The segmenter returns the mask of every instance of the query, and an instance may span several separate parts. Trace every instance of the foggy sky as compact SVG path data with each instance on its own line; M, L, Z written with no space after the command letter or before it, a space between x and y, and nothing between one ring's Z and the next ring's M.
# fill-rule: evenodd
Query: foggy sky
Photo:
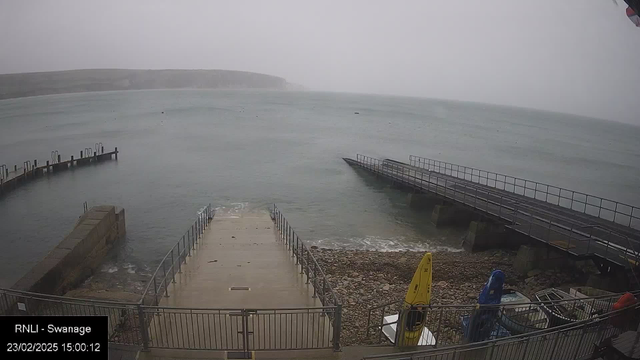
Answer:
M329 0L182 1L0 0L0 73L7 73L91 68L182 69L225 69L251 71L280 76L313 90L392 94L484 102L551 110L640 124L640 31L626 18L624 0L617 7L609 0L540 0L532 1L490 0L478 1L410 0L381 1Z

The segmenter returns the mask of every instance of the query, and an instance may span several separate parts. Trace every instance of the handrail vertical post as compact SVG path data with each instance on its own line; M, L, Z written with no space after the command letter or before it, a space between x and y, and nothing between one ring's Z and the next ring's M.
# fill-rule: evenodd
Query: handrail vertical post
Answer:
M306 249L306 259L305 263L306 267L306 284L309 284L310 282L310 267L309 262L310 254L309 249Z
M186 244L187 246L188 256L191 257L191 246L190 242L191 236L191 227L187 232L186 236L187 244Z
M341 304L337 304L335 310L334 322L333 331L333 350L336 351L340 351L340 344L341 328L342 306Z
M149 339L148 328L146 322L144 311L144 310L141 304L137 304L137 309L139 324L142 340L143 349L148 351L149 347Z
M167 279L167 275L165 265L164 259L162 262L162 266L164 275L163 279L165 291L165 297L169 297L168 292Z
M159 303L158 298L157 286L156 277L154 276L153 275L154 292L154 297L155 301L154 305L157 306L158 306Z
M178 273L182 273L181 272L182 254L180 250L180 242L179 240L177 244L178 256Z
M175 265L174 258L173 249L172 247L171 254L171 262L172 282L175 283L176 283L175 278L175 268L174 263Z
M304 274L304 265L305 267L304 260L304 244L302 243L299 251L300 265L300 274Z
M312 298L316 298L317 296L317 277L318 273L317 268L317 264L314 260L314 264L313 283L313 293Z

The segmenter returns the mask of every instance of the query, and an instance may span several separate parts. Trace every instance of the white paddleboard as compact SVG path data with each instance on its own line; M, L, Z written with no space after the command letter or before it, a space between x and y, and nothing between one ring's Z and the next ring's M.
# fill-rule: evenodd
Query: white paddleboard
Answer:
M398 319L398 315L397 314L384 317L382 331L385 336L393 343L395 343L396 327ZM432 346L436 344L436 340L432 333L425 327L424 327L422 331L421 336L419 340L418 345L419 346L431 345Z

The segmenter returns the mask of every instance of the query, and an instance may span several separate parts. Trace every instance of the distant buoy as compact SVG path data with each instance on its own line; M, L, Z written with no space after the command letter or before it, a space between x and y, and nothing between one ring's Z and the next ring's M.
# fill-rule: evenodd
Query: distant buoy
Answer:
M162 114L164 114L164 111L162 111Z

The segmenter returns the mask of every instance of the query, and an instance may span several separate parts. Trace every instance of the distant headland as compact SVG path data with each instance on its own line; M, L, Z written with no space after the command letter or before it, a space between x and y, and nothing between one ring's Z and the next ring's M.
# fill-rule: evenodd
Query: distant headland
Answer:
M264 74L240 71L220 70L146 70L124 69L85 69L78 70L7 74L0 74L0 100L5 99L54 94L105 91L154 89L259 89L282 90L306 90L301 85L289 83L283 78Z

